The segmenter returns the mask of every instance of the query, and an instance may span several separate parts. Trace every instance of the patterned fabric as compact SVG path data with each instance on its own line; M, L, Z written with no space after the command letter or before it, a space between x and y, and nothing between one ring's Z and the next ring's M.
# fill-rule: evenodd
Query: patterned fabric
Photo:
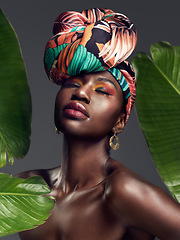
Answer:
M107 70L111 72L111 73L119 83L123 91L125 102L126 100L126 123L128 118L136 97L136 81L134 72L130 64L124 60L131 54L135 47L137 39L136 30L134 26L126 16L122 14L113 12L112 10L100 8L84 10L82 13L70 11L60 14L55 21L53 31L54 36L50 39L46 46L44 58L45 69L50 80L61 86L64 79L69 77L78 75L81 73L87 73Z

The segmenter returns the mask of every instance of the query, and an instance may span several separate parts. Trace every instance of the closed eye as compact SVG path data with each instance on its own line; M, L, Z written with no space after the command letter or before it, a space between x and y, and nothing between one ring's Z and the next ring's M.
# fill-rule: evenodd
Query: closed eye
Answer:
M78 87L77 88L81 86L81 84L77 81L70 79L66 79L63 83L63 87L68 88L73 88L76 87L74 88Z
M106 88L102 87L98 87L95 91L99 93L107 95L111 95Z

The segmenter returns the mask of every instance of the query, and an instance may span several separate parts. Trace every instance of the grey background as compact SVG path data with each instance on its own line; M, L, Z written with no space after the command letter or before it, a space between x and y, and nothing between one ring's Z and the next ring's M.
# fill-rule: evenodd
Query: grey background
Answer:
M62 136L55 135L53 118L54 110L54 102L58 87L50 82L47 77L43 68L43 55L45 44L52 35L52 29L54 20L62 11L72 10L81 11L88 8L99 7L109 8L115 11L127 15L135 25L138 31L138 41L136 49L129 59L130 62L137 52L143 51L149 54L149 48L151 44L163 40L170 42L173 45L179 45L180 36L179 31L179 4L177 0L165 1L161 0L141 1L143 0L123 1L112 0L103 2L99 0L84 1L76 0L59 1L57 0L46 1L30 0L1 0L0 6L4 11L14 28L18 36L26 65L32 97L33 109L32 128L31 145L28 154L21 160L16 160L15 165L11 167L9 164L4 168L0 170L2 172L13 174L30 169L45 168L49 168L54 167L60 164ZM149 181L165 189L152 161L145 141L140 129L134 109L124 131L120 137L120 150L111 152L113 157ZM3 240L19 240L18 234L0 238Z

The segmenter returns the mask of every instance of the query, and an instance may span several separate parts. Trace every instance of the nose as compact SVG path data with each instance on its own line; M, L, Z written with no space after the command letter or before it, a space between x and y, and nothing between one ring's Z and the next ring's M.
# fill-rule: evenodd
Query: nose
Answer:
M74 100L79 100L84 102L88 104L90 101L90 90L88 85L85 85L81 86L79 88L75 89L74 93L72 95L71 99Z

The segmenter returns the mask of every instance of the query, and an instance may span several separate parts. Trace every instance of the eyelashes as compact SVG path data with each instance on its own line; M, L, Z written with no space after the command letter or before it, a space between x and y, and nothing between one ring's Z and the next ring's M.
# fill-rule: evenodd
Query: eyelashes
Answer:
M95 84L94 88L93 86L93 90L94 90L99 93L107 95L114 95L115 93L115 89L111 86L109 85L111 84L103 83L97 83L99 84Z
M69 88L73 87L71 88L76 87L81 87L82 85L81 81L70 79L66 79L63 83L63 87Z
M99 87L95 89L96 92L107 95L111 95L107 90L107 89L103 87Z
M91 88L97 93L107 95L114 95L115 93L115 88L114 90L112 86L109 86L109 84L103 83L97 83ZM62 87L67 88L79 88L79 87L83 86L83 84L81 80L77 79L66 79L63 83Z

